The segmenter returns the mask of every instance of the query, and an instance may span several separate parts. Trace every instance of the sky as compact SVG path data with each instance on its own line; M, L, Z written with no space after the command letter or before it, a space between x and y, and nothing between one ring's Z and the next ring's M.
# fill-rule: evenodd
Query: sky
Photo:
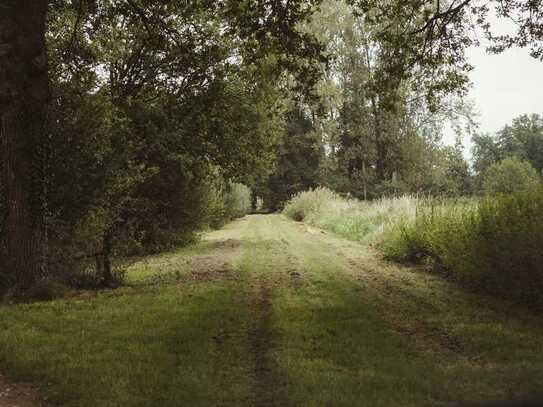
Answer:
M473 47L468 50L468 57L474 69L470 74L470 78L473 84L469 97L474 101L478 112L479 132L495 133L519 115L535 113L543 114L543 62L530 57L528 49L512 48L498 55L488 54L483 47ZM454 133L449 130L445 132L444 140L445 144L454 144ZM466 148L466 156L470 156L469 151L471 147L470 140L465 139L463 144Z
M475 48L469 50L469 57L472 64L475 68L470 76L473 83L473 87L469 96L473 98L480 113L480 130L484 132L495 132L511 121L516 116L527 113L538 113L543 114L543 62L530 57L528 49L515 48L498 55L488 55L483 48Z

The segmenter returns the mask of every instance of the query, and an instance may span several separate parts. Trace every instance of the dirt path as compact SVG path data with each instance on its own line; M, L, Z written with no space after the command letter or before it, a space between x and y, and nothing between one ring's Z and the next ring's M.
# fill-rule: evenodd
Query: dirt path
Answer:
M8 382L4 376L0 373L0 407L48 407L49 405L38 396L38 390L36 386L27 384L16 384Z
M541 321L540 317L521 316L522 310L491 298L466 292L454 284L421 268L401 266L384 260L372 248L342 239L304 224L291 222L278 215L265 216L257 215L249 218L242 238L245 268L258 283L253 303L255 326L252 348L255 355L257 405L270 405L274 393L283 395L282 403L313 405L358 405L368 392L373 393L364 405L435 405L466 401L511 399L533 395L533 383L543 384L543 361L534 359L534 349L543 344L535 328ZM498 346L499 340L515 342L515 353L531 368L519 369ZM364 370L380 372L384 379L376 383L364 377ZM418 380L432 384L432 390L424 390ZM341 322L345 317L353 321L346 325ZM487 337L486 330L494 332L495 337ZM374 394L377 385L383 394ZM382 361L391 357L390 366ZM530 370L536 376L530 379Z
M253 369L252 376L252 406L284 406L288 405L284 392L284 378L279 375L274 355L277 345L277 334L273 328L273 318L276 289L284 285L286 279L284 274L286 255L284 243L276 242L273 236L277 232L273 226L266 217L256 216L250 218L241 232L242 248L243 253L239 267L247 278L251 321L249 323L248 340Z
M276 404L275 383L270 360L271 344L271 324L272 304L270 288L264 284L255 293L251 304L252 310L253 324L249 333L249 343L254 365L254 406L272 406Z

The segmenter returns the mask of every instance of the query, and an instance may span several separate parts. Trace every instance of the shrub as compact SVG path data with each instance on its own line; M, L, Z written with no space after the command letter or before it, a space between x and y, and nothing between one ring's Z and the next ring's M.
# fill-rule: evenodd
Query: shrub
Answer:
M528 161L522 161L515 157L511 157L503 160L490 166L484 174L483 183L483 187L485 194L490 195L501 193L507 194L520 191L526 191L535 188L540 182L540 178L534 167Z
M428 259L455 279L467 286L528 304L543 303L543 210L543 187L528 191L524 191L482 200L478 205L471 204L448 204L423 206L419 208L416 218L397 225L384 238L380 245L387 256L393 259L403 261L420 261Z
M209 206L209 226L216 229L222 227L226 223L234 219L242 217L251 212L252 201L251 190L243 184L229 182L222 185L215 186L208 198Z
M490 290L524 302L532 303L536 302L543 303L543 187L532 190L520 192L509 196L501 196L497 198L484 200L479 207L478 230L477 238L473 243L473 259L476 267L472 271L485 286Z
M285 206L283 212L284 214L292 219L299 221L307 220L309 218L314 221L321 215L329 211L333 211L336 206L343 206L344 202L345 202L339 195L328 189L320 187L315 189L301 192L295 195Z
M251 212L251 190L245 185L238 183L231 183L227 189L225 196L225 208L226 218L230 220L242 217Z

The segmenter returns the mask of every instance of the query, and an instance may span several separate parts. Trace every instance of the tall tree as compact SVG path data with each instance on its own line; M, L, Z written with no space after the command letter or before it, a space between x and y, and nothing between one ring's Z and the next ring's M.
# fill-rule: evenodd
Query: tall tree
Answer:
M478 185L482 189L483 178L486 171L495 164L505 159L514 157L527 162L534 168L539 175L543 175L543 116L536 114L522 115L513 119L512 123L505 126L494 135L490 134L478 134L473 137L473 147L472 151L474 160L474 169L477 175Z
M47 0L4 0L0 5L0 182L2 193L4 218L1 223L0 240L0 285L14 285L24 288L30 287L35 281L46 273L46 235L45 214L46 210L44 169L46 156L48 83L47 61L45 39Z
M405 20L405 26L400 23L404 17L402 13L388 15L386 20L358 15L357 9L339 0L326 0L307 29L315 34L326 45L332 61L325 73L325 81L318 89L323 102L325 115L319 118L317 128L326 134L330 148L329 161L335 167L334 188L365 198L378 196L390 189L393 193L398 187L419 189L428 187L427 183L415 179L413 171L416 167L428 169L426 164L408 163L414 159L424 161L436 155L440 148L436 143L442 132L444 118L453 119L462 111L461 96L466 84L467 67L463 54L463 46L448 48L438 41L422 60L417 60L412 53L416 51L408 40L409 33L402 29L403 36L398 35L398 27L416 29L418 20ZM329 125L334 121L338 126ZM379 14L374 10L370 14Z
M315 187L319 184L319 168L324 154L322 142L318 134L314 130L313 124L308 114L300 104L292 106L287 116L287 125L284 133L277 146L277 158L274 170L267 180L262 192L265 204L269 209L274 211L282 208L285 202L297 193Z
M81 190L91 194L76 205L78 214L86 214L91 224L98 218L113 231L119 222L128 224L128 215L142 212L134 211L135 198L141 198L141 184L157 171L175 181L188 178L193 182L206 178L201 169L222 166L229 177L238 176L254 163L261 165L258 148L268 149L267 135L274 121L260 120L274 111L269 92L261 92L247 73L258 68L259 62L274 54L274 74L268 77L271 83L287 70L309 84L314 76L309 60L321 57L318 43L297 31L297 23L311 15L312 1L297 0L288 2L260 1L244 2L200 0L186 2L142 0L7 0L0 3L0 82L1 152L0 201L1 219L0 275L3 285L31 286L34 280L46 272L46 196L53 196L58 204L64 196L76 196L75 192L52 184L53 194L46 194L44 178L48 84L46 48L44 38L48 5L54 13L50 38L54 63L51 73L58 98L54 100L56 116L53 128L66 125L64 129L55 128L56 142L66 138L68 145L53 152L61 163L64 154L71 151L84 160L70 159L69 166L80 176L90 169L99 170L83 182ZM106 229L103 240L104 255L110 251L111 235ZM68 179L68 171L59 170L54 179ZM73 225L79 226L83 218L68 215ZM91 118L85 117L85 111L99 114ZM93 124L79 133L78 127ZM82 154L83 145L90 149ZM247 103L236 103L248 97ZM156 144L153 135L161 139Z

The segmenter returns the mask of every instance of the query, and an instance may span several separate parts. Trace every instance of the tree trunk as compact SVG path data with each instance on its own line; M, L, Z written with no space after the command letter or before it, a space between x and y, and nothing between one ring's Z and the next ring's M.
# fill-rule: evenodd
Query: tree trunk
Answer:
M0 284L27 288L46 273L46 235L45 216L46 212L45 181L45 149L47 137L46 129L48 96L48 79L45 34L47 0L2 0L0 7L0 176L2 219L0 223Z
M372 109L374 125L374 133L376 153L376 161L375 165L376 173L377 180L381 182L385 180L386 151L386 147L383 139L384 137L381 120L380 113L375 98L372 98Z
M362 163L363 182L363 191L364 201L367 201L367 181L366 164L364 160Z
M109 287L113 286L113 276L111 264L112 240L112 231L107 231L103 238L103 269L102 267L103 275L103 282L104 286Z
M383 140L383 136L381 131L376 132L376 151L377 155L376 164L376 175L377 179L381 182L386 180L386 153L387 153L385 144Z
M255 191L253 189L251 192L251 209L252 213L256 213L258 204L258 197Z

